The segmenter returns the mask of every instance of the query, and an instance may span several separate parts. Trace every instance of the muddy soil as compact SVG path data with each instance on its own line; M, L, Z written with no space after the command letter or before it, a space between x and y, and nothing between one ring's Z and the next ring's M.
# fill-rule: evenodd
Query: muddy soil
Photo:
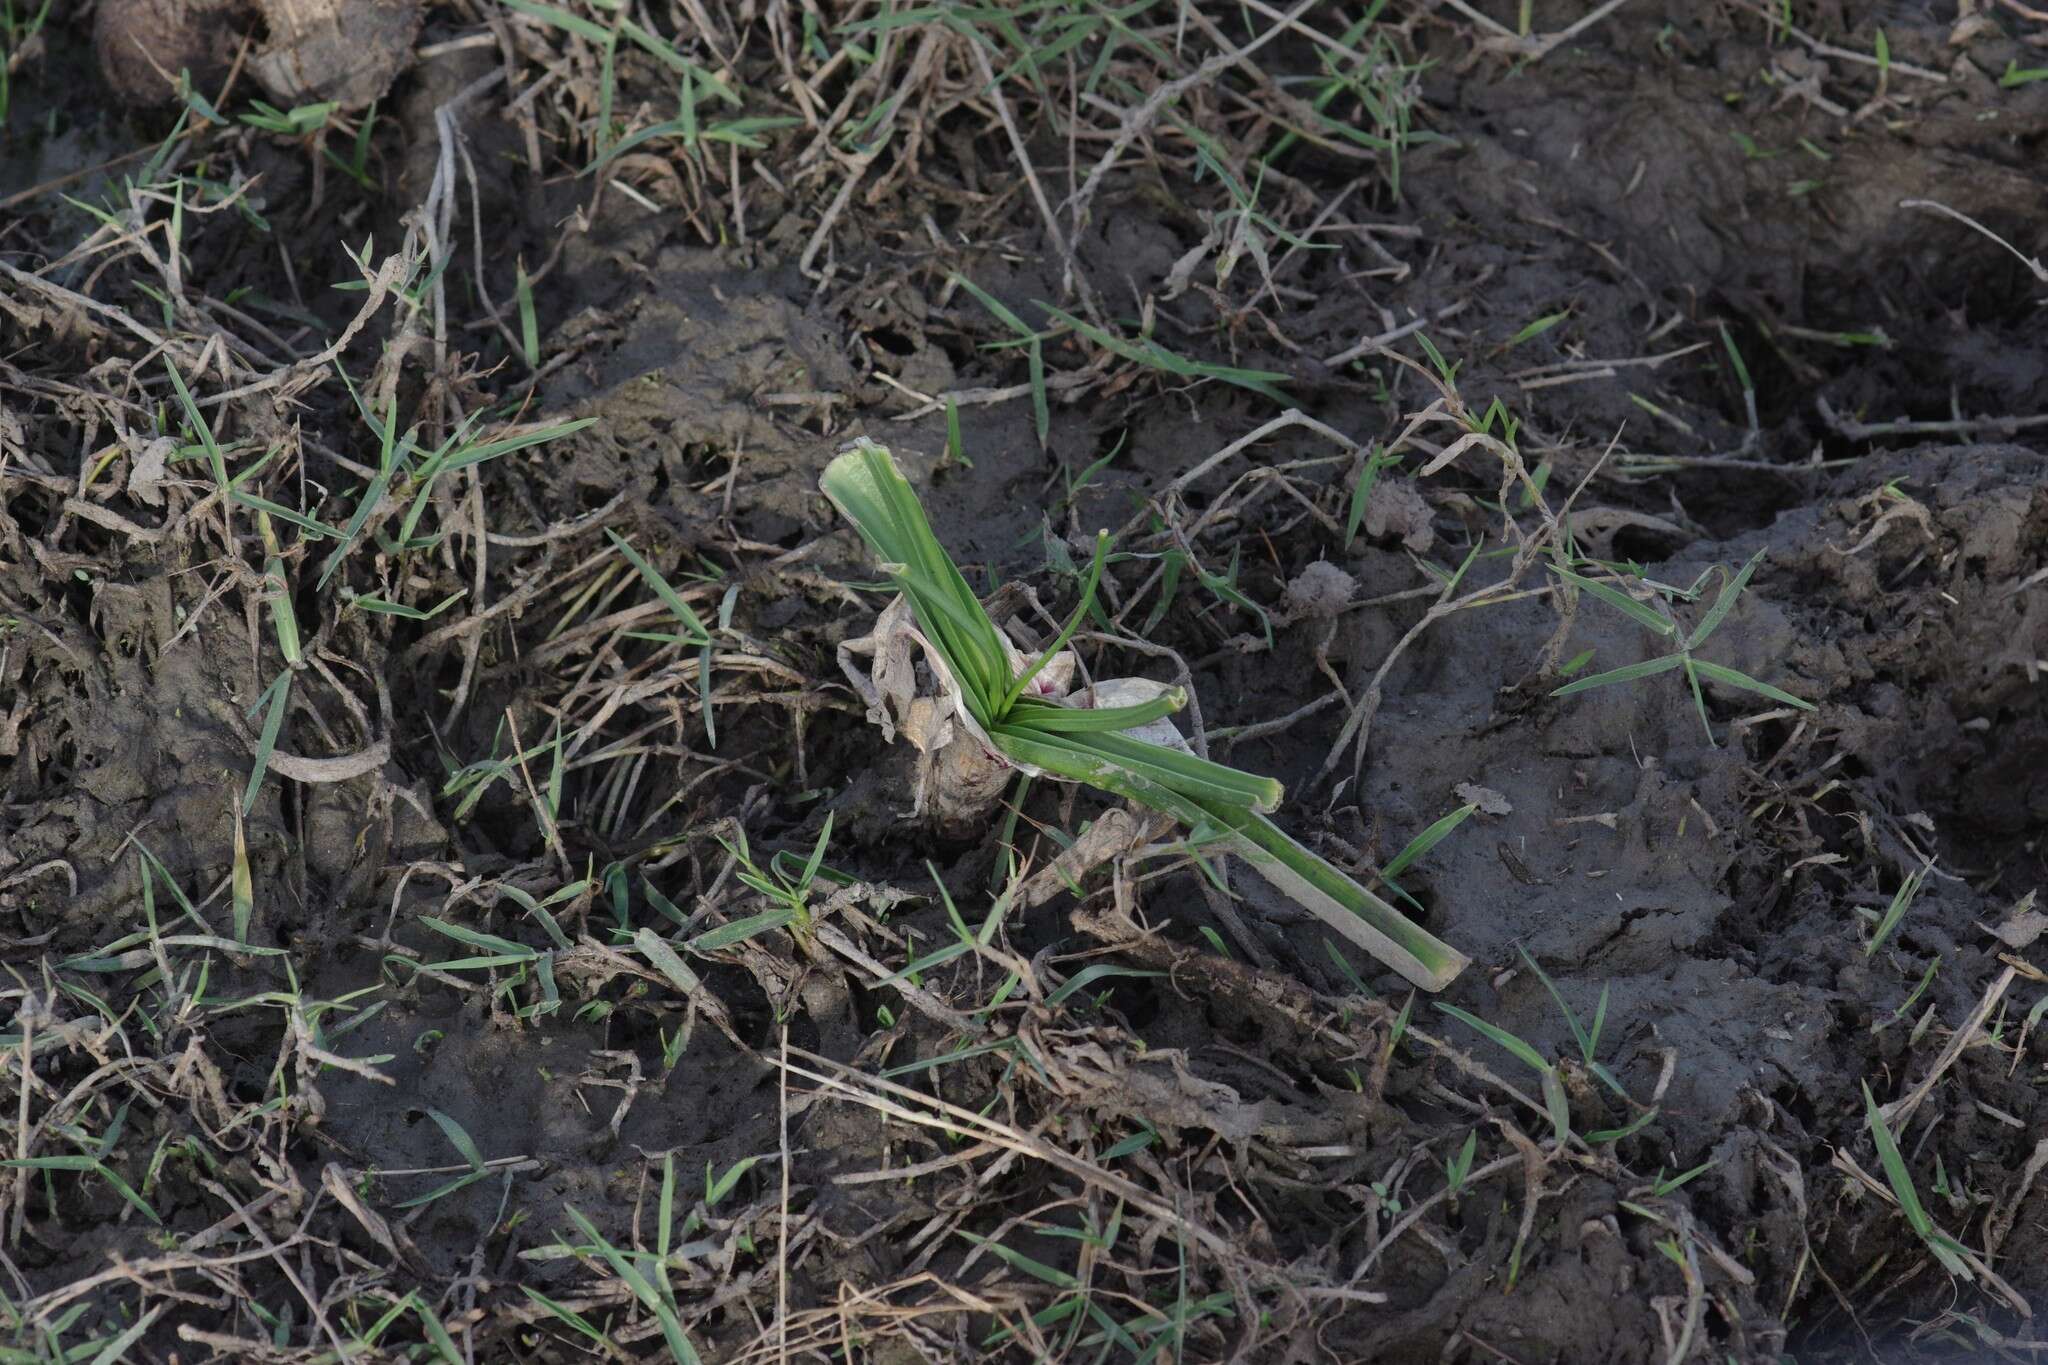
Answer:
M435 4L378 112L313 134L108 103L93 83L91 7L8 33L12 98L0 149L0 955L9 973L0 1318L12 1359L966 1359L1625 1362L2026 1359L2048 1298L2048 920L2033 907L2048 866L2048 23L2020 4L1534 4L1531 45L1507 5L1365 8L1141 11L1016 71L1010 30L899 8L634 6L607 60L611 8ZM835 656L889 598L816 483L833 451L862 434L893 448L962 570L1042 642L1072 608L1096 526L1120 534L1083 663L1188 684L1182 727L1215 757L1287 782L1286 828L1362 878L1462 811L1389 885L1473 966L1439 998L1419 997L1258 880L1086 793L1035 782L965 829L912 817L913 754L871 727ZM1568 559L1675 618L1662 635L1559 571ZM1570 682L1664 658L1705 624L1696 660L1559 697ZM1273 150L1321 89L1337 134ZM935 954L980 926L1012 866L1029 869L974 952ZM1375 84L1327 84L1335 43Z

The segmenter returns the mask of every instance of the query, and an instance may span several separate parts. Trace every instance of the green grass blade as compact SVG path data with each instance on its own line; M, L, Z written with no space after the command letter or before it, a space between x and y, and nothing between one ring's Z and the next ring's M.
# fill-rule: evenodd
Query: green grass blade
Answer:
M1179 378L1215 379L1247 389L1282 405L1290 401L1285 392L1274 385L1291 381L1292 376L1283 372L1244 369L1191 360L1167 349L1148 337L1133 341L1100 328L1058 308L1041 304L1049 316L1116 355L1151 369Z
M1043 347L1040 340L1034 337L1027 348L1028 375L1031 392L1035 428L1042 449L1046 446L1049 436L1049 408Z
M683 945L685 950L701 955L706 955L775 929L786 927L796 919L796 913L793 909L785 907L759 913L704 932L686 941Z
M605 1334L577 1312L551 1299L528 1286L520 1285L521 1290L532 1301L540 1306L564 1324L600 1346L609 1345L608 1339Z
M537 369L539 362L539 343L536 311L531 282L522 261L518 261L515 279L515 301L519 318L522 355L530 369Z
M505 6L562 28L588 41L602 45L610 40L610 33L601 26L554 5L541 3L537 0L501 0Z
M88 1365L119 1365L130 1358L128 1352L168 1308L169 1304L160 1304L150 1310L119 1335L107 1343L90 1361ZM59 1358L70 1360L78 1359L75 1355Z
M1550 564L1550 568L1561 577L1612 606L1660 636L1673 637L1677 634L1676 622L1650 606L1607 584L1588 578L1555 564Z
M1570 309L1546 315L1537 318L1516 332L1505 345L1503 349L1513 349L1543 333L1570 317Z
M992 315L1021 338L1035 340L1039 334L1024 322L1018 315L999 300L963 275L956 272L951 277L952 281L967 291Z
M117 1173L98 1158L82 1154L70 1154L38 1157L8 1159L0 1162L0 1168L98 1174L122 1199L141 1212L153 1222L161 1226L162 1220L148 1203Z
M258 741L250 776L242 797L242 812L246 815L251 811L277 742L288 706L291 688L292 672L288 667L275 679L266 693L269 705Z
M1129 730L1163 718L1185 707L1186 695L1182 689L1172 687L1152 701L1139 704L1103 707L1084 707L1031 697L1023 698L1004 720L1006 725L1048 733L1074 734Z
M1688 650L1696 649L1705 642L1722 623L1731 610L1765 556L1765 550L1759 549L1735 576L1724 585L1714 604L1698 626L1684 642Z
M797 884L798 891L808 889L817 875L823 861L831 835L836 812L828 812L819 834Z
M472 1138L458 1122L440 1110L428 1107L425 1112L441 1130L450 1143L468 1164L473 1172L482 1173L486 1171L486 1162Z
M1554 1071L1553 1065L1524 1040L1458 1007L1442 1002L1435 1002L1435 1008L1467 1025L1510 1053L1541 1075L1548 1075Z
M1029 684L1056 654L1064 648L1086 615L1098 589L1110 539L1106 532L1098 532L1090 570L1073 613L1058 634L1014 680L1006 691L998 714L1006 715L1022 695Z
M617 533L607 528L606 533L614 545L667 606L684 628L684 638L693 645L709 644L710 633L702 619L681 597L658 570Z
M1279 783L1202 760L1178 750L1134 740L1110 731L1081 737L1018 728L1006 722L990 729L989 736L1004 753L1019 761L1068 778L1102 786L1101 775L1120 770L1186 797L1216 800L1229 805L1271 810L1277 806L1282 790Z
M1384 459L1379 447L1374 445L1354 484L1350 497L1343 545L1348 551L1355 540L1382 464L1396 462Z
M1260 814L1208 806L1205 811L1213 823L1223 823L1232 832L1228 847L1266 880L1377 960L1422 989L1434 992L1445 988L1468 964L1468 960L1384 900L1306 848Z
M675 1310L667 1303L641 1271L617 1248L607 1241L590 1221L572 1206L564 1206L564 1212L575 1224L579 1232L593 1244L615 1275L627 1285L643 1307L655 1315L673 1359L679 1365L700 1365L701 1358L683 1331Z
M1477 810L1477 805L1468 804L1454 810L1430 825L1406 845L1381 871L1382 877L1391 880L1431 850Z
M1059 1289L1075 1289L1079 1284L1074 1276L991 1240L963 1230L959 1235L988 1251L1012 1267Z
M409 1297L411 1307L421 1323L423 1331L433 1346L442 1365L465 1365L465 1355L445 1326L427 1303L415 1293Z
M1866 957L1873 955L1895 930L1906 914L1919 891L1926 875L1926 868L1920 868L1908 874L1886 909L1864 950Z
M380 471L372 477L337 545L324 562L315 589L322 589L353 547L370 517L380 506L395 472L393 458L397 404L393 399L381 424L372 417L370 423L381 439Z
M999 716L996 704L1011 680L1009 657L977 597L936 538L915 495L886 449L864 439L833 459L821 480L821 489L862 536L915 606L920 624L967 696L977 720Z
M568 435L592 425L598 419L584 418L553 425L546 428L490 442L459 447L447 459L443 470L452 470L480 463Z
M1973 1281L1976 1275L1958 1253L1954 1242L1938 1229L1921 1201L1896 1141L1866 1082L1861 1086L1866 1103L1866 1118L1884 1172L1908 1224L1951 1275Z
M336 538L339 534L335 529L309 516L277 503L243 491L238 487L230 494L234 501L253 510L259 510L299 528L311 539Z
M1205 841L1244 860L1266 881L1307 909L1368 954L1425 990L1440 991L1468 965L1467 959L1293 839L1243 801L1192 797L1137 768L1081 745L1055 746L1047 736L1032 736L1006 727L1001 735L991 734L1011 757L1071 781L1081 781L1179 819L1187 827L1211 832ZM1195 765L1203 762L1175 751L1160 750Z
M223 453L210 426L201 413L176 367L166 358L165 365L184 415L198 437L207 456L218 489L224 496L230 488Z
M1087 990L1099 981L1122 978L1129 979L1152 979L1168 975L1161 971L1133 968L1111 963L1096 963L1084 968L1046 997L1047 1005L1058 1005Z
M1603 686L1624 683L1670 671L1680 666L1684 659L1683 654L1673 654L1626 666L1575 680L1554 690L1551 696L1561 697Z
M1809 711L1816 710L1815 704L1728 667L1695 658L1690 665L1699 675L1709 680L1756 693L1776 701Z

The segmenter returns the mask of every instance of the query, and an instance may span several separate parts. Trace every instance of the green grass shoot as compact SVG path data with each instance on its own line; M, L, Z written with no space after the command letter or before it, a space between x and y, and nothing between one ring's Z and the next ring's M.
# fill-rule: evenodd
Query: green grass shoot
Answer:
M885 449L863 439L833 460L821 481L825 493L861 534L910 604L977 737L1018 768L1092 786L1174 817L1205 842L1244 858L1263 877L1367 952L1425 990L1441 990L1464 968L1467 959L1409 920L1392 906L1294 840L1267 818L1284 796L1281 783L1205 760L1178 748L1136 740L1124 732L1177 711L1186 699L1176 688L1140 705L1088 709L1042 695L1031 686L1045 663L1066 646L1094 598L1109 545L1100 533L1078 605L1056 638L1033 660L1018 666L974 593L931 529L917 497Z
M1925 880L1927 869L1923 867L1908 874L1889 903L1864 949L1865 957L1873 955L1895 930L1910 908Z
M1920 1199L1895 1138L1866 1081L1861 1084L1866 1106L1866 1120L1887 1180L1911 1229L1950 1275L1969 1281L1976 1280L1974 1271L1964 1258L1962 1247L1936 1225Z
M1555 563L1550 566L1562 579L1613 607L1657 636L1677 642L1672 653L1573 680L1555 689L1550 695L1560 697L1682 669L1710 744L1715 743L1701 685L1701 679L1756 693L1797 709L1816 710L1814 704L1727 666L1695 657L1695 653L1723 623L1765 555L1760 549L1723 587L1712 606L1694 629L1686 633L1672 615L1606 582L1589 578Z

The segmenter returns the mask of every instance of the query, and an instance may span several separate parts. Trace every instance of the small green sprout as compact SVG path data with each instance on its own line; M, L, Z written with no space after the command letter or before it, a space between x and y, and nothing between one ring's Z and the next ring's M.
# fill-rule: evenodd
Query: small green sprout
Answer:
M1747 690L1802 710L1815 710L1814 704L1724 665L1698 658L1694 655L1726 618L1765 555L1761 549L1724 586L1708 613L1691 632L1685 632L1671 615L1605 582L1588 578L1555 563L1550 568L1570 584L1597 597L1661 637L1675 640L1677 648L1665 656L1576 679L1554 690L1551 695L1558 697L1683 669L1710 745L1715 743L1702 692L1701 679Z
M1908 874L1887 906L1864 950L1865 957L1873 955L1891 935L1904 918L1921 888L1932 863Z
M1866 1104L1866 1120L1888 1182L1910 1227L1944 1269L1952 1276L1968 1281L1977 1279L1974 1270L1967 1260L1965 1248L1936 1225L1920 1199L1895 1138L1868 1085L1865 1081L1862 1088Z
M821 872L835 817L828 812L808 859L800 866L787 851L779 851L769 859L765 869L754 861L744 830L734 827L732 839L717 835L718 842L736 860L738 881L775 903L775 909L691 940L685 946L702 953L740 940L713 937L746 925L750 929L740 939L774 926L793 925L799 935L808 935L813 921L809 900L811 888Z
M1031 685L1048 662L1067 645L1092 604L1108 550L1108 534L1100 533L1078 605L1055 639L1020 670L979 600L931 529L917 497L885 449L863 439L831 461L821 483L825 493L861 534L912 607L937 662L958 690L964 720L975 735L1014 766L1095 787L1173 817L1190 829L1194 843L1215 845L1245 859L1267 880L1372 955L1426 990L1441 990L1466 966L1466 958L1403 916L1398 910L1298 843L1267 818L1284 796L1281 783L1202 759L1183 749L1134 739L1124 732L1160 719L1186 702L1178 688L1136 705L1084 708L1041 694Z
M1571 1133L1568 1102L1558 1068L1533 1046L1521 1038L1462 1009L1442 1002L1434 1002L1437 1009L1467 1025L1510 1053L1537 1073L1557 1144L1560 1149L1568 1143Z

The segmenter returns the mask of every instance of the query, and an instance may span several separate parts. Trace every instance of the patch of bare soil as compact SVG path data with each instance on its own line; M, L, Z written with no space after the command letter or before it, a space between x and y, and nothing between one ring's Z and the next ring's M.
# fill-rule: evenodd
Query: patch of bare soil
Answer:
M2048 917L2036 905L2048 862L2047 20L2024 4L1628 3L934 7L364 1L353 18L417 37L337 67L292 26L191 29L208 5L98 3L0 24L0 997L0 1352L9 1360L1131 1360L1641 1362L2030 1359L2048 1292ZM1074 643L1086 674L1181 683L1197 751L1288 784L1282 827L1473 959L1441 996L1421 996L1193 831L1079 788L1019 782L987 820L927 819L912 746L884 741L841 663L892 595L817 485L832 452L861 434L892 448L965 576L1028 653L1076 610L1098 526L1117 542ZM139 14L189 47L117 45Z

